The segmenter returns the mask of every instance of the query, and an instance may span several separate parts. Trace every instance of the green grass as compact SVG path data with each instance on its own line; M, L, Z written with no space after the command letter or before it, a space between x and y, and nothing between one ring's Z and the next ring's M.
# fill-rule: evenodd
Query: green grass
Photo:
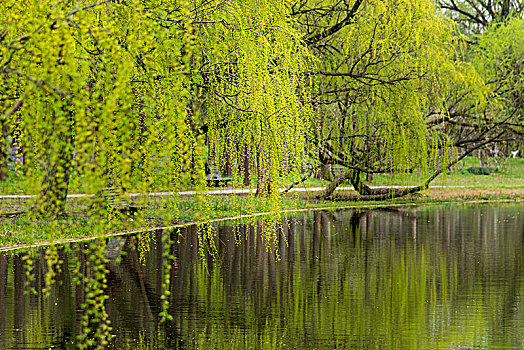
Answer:
M477 157L467 157L452 171L440 175L430 184L433 186L461 186L491 188L516 188L524 186L524 158L491 158L490 161L492 175L475 175L464 170L470 167L477 167L481 166ZM417 185L423 183L431 174L409 173L407 174L384 174L376 175L370 185ZM14 176L12 171L8 180L0 183L0 195L5 194L30 194ZM313 178L311 178L295 187L323 187L327 185L329 181ZM83 186L73 181L70 186L69 193L85 193ZM160 186L151 191L170 191L171 189ZM290 179L281 184L283 189L295 180ZM180 190L192 190L191 186L188 184ZM349 182L345 182L342 186L350 186Z
M474 175L465 170L470 167L480 167L478 159L473 157L467 157L459 164L457 169L440 175L429 185L432 186L465 186L473 188L482 188L486 189L501 188L511 189L524 187L524 159L520 158L498 159L499 168L491 168L492 172L490 175ZM387 174L375 176L372 185L417 185L423 183L430 174ZM496 164L495 159L493 159L491 164Z
M68 202L67 212L72 215L55 221L45 221L37 220L26 215L20 215L12 217L0 217L0 247L6 247L16 245L30 245L35 243L105 235L114 231L114 233L139 230L156 227L160 227L205 220L243 216L248 217L254 214L272 212L276 215L287 215L275 211L275 206L265 200L260 200L245 196L210 196L205 217L198 213L197 208L199 204L194 197L180 197L176 204L170 203L160 197L148 203L146 208L134 217L123 217L108 221L99 217L88 217L81 213L86 207L87 200L73 200ZM419 203L439 203L448 201L448 198L432 199L419 195L387 201L373 202L359 202L337 201L311 200L302 193L284 198L281 203L281 208L284 212L297 209L308 209L318 208L338 210L344 207L352 206L366 208ZM466 195L458 197L459 201L476 200L512 200L518 198L511 194L488 194L484 195ZM176 215L172 204L177 206Z

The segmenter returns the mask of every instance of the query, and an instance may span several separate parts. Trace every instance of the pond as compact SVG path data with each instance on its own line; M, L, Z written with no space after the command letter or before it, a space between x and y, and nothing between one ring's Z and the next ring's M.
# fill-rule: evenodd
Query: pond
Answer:
M0 254L0 349L64 349L105 347L109 349L248 348L332 349L336 348L459 349L524 349L524 203L492 204L442 205L384 209L296 213L282 221L274 241L260 233L267 222L245 223L223 223L204 231L191 227L167 233L159 231L140 235ZM208 233L215 245L202 246Z

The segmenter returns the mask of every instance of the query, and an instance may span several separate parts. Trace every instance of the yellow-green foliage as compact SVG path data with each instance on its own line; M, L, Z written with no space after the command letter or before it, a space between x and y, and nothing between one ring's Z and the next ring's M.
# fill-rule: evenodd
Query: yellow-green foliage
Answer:
M214 94L205 94L206 102L209 107L206 116L212 129L209 135L210 143L210 162L223 168L227 159L234 166L237 178L241 178L243 173L250 170L252 183L263 183L265 194L280 184L279 179L297 169L303 159L304 147L303 134L308 126L311 112L301 101L297 90L307 82L303 74L311 61L311 56L298 39L299 34L291 27L285 4L280 2L268 2L246 1L242 3L226 3L214 15L213 19L223 21L221 25L203 28L206 35L199 35L203 53L203 68L206 72L204 83L215 87ZM209 42L215 41L218 45L210 46Z
M341 151L346 157L345 161L355 166L402 171L415 168L433 168L449 143L443 131L429 128L427 124L430 115L437 113L446 114L450 95L466 95L481 102L483 98L483 83L471 66L458 62L452 23L437 12L432 1L415 1L382 0L364 3L350 25L346 26L327 42L343 54L328 55L321 63L323 71L315 81L323 107L322 136L334 148ZM331 19L330 26L339 21L339 17Z
M504 107L506 114L516 113L516 117L520 117L520 122L523 126L522 116L524 108L524 76L522 72L524 65L524 19L515 17L509 18L506 22L493 24L483 34L478 37L478 45L474 47L472 55L472 60L475 67L484 79L491 82L490 86L494 96L496 97L500 96L504 102Z
M159 188L175 191L183 185L194 184L201 194L205 190L204 161L208 155L218 163L226 150L239 161L231 165L240 173L240 155L234 152L236 145L245 145L251 168L261 170L257 180L269 189L275 189L278 178L299 165L304 148L303 132L308 123L309 109L300 103L297 88L301 86L309 55L299 41L282 3L243 2L239 3L206 2L201 4L185 1L128 1L124 2L52 1L21 2L10 0L2 4L6 9L0 16L3 37L0 49L0 69L6 89L2 96L19 96L2 113L15 137L11 143L24 158L24 186L28 193L39 194L33 209L41 214L62 215L69 184L74 183L88 193L100 195L104 188L115 187L141 192ZM200 194L199 212L206 212L205 196Z
M29 2L7 1L7 8L0 22L4 24L7 36L2 47L0 70L8 80L10 88L17 90L23 105L9 120L18 137L17 145L25 156L25 167L28 192L38 192L46 174L63 179L67 183L70 172L83 183L88 193L94 193L107 186L128 186L132 166L144 168L144 181L153 182L152 159L175 153L174 149L180 144L190 145L184 96L188 94L182 75L191 52L181 53L181 47L191 42L179 27L163 28L152 19L153 15L142 2L129 1L124 4L109 2L94 4L82 1L72 2L41 1ZM188 169L187 150L185 160L180 159L176 165ZM136 163L142 154L142 164ZM49 203L41 203L45 208L49 208Z
M176 191L185 185L197 188L199 201L195 208L203 221L210 209L205 193L205 161L220 169L231 168L235 181L257 186L259 195L271 197L270 206L276 213L279 209L278 189L284 178L297 177L304 164L307 147L305 135L310 130L321 130L320 139L328 139L332 146L341 149L352 165L402 170L435 165L448 141L442 130L427 128L428 113L439 109L444 115L450 91L457 95L465 93L483 101L482 82L468 65L457 63L451 24L438 13L431 1L383 0L363 3L349 25L325 39L326 45L314 45L303 39L313 30L293 15L289 2L247 0L238 2L142 1L25 1L5 0L0 18L0 74L2 78L2 122L9 124L12 137L7 146L15 149L24 162L19 170L26 192L37 195L33 212L54 216L62 214L70 184L94 196L92 209L106 209L101 196L105 188L123 188L122 197L128 192L145 192L158 189ZM318 32L339 22L340 15L318 16ZM331 91L346 91L336 96L336 103L316 104L319 100L331 98ZM172 197L173 218L177 218L176 196ZM109 209L109 218L117 215Z

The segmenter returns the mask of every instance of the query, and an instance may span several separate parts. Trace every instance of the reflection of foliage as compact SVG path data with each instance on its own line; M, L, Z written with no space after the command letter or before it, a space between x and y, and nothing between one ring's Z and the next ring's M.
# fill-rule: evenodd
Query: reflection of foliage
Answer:
M490 230L494 218L514 220L519 207L484 212L481 207L455 208L442 209L431 207L423 209L420 215L401 211L381 212L365 211L353 214L354 219L343 213L315 214L313 222L286 228L289 247L281 246L284 260L272 267L271 256L259 251L252 257L253 242L244 241L250 246L240 258L235 246L224 242L227 249L220 258L220 269L205 281L210 306L222 300L224 293L229 293L228 302L219 304L224 308L204 314L207 321L194 327L200 330L194 344L204 348L242 348L254 344L261 348L291 347L332 348L402 348L471 347L522 346L523 340L518 326L499 332L501 322L519 324L522 314L517 303L522 291L522 279L514 280L514 274L520 276L524 262L520 253L522 246L520 232L512 230L512 226L499 226L504 232L504 240ZM241 284L237 289L227 289L229 284L214 281L222 275ZM495 265L492 258L499 255L509 265ZM488 237L477 235L477 231L486 229ZM239 277L224 271L244 271ZM446 231L447 225L454 225L458 231ZM226 242L229 236L224 229L221 241ZM495 283L506 276L507 285ZM506 309L512 306L520 310L508 313ZM479 287L488 297L479 298ZM439 225L443 230L432 231L433 225ZM469 243L462 242L466 234ZM518 219L516 228L523 222Z
M26 278L25 287L25 293L34 295L38 295L34 285L35 280L34 265L34 258L35 258L32 251L30 251L23 255L22 259L25 263Z
M519 302L524 292L524 257L521 253L523 244L520 229L524 224L519 203L496 206L431 206L415 208L319 212L298 215L292 220L283 221L278 232L280 262L267 248L264 237L256 232L257 226L241 224L236 228L224 223L216 227L215 244L217 248L214 262L203 262L199 252L197 230L192 227L168 234L159 232L143 266L138 260L138 242L130 239L123 247L122 262L117 266L115 257L98 259L94 256L109 256L104 240L58 250L62 272L56 275L48 296L42 295L45 277L45 254L36 255L34 260L37 296L25 296L21 291L25 286L19 275L7 280L7 290L19 288L17 303L21 315L27 316L15 327L50 347L57 335L42 329L44 324L69 333L69 340L75 340L79 332L82 345L94 348L109 339L109 347L155 349L181 346L207 348L274 348L280 346L294 348L356 348L383 347L389 348L482 347L523 347L521 324L524 316ZM114 339L104 338L103 332L113 326ZM85 323L80 329L70 326L75 319ZM34 299L30 307L23 307L26 299ZM1 267L6 266L3 254L0 258ZM7 276L0 271L0 283ZM23 277L26 270L20 269L17 273ZM13 320L7 318L7 326L11 327Z
M106 311L105 302L108 297L106 292L107 288L107 276L108 270L106 266L106 260L104 256L106 246L104 240L99 240L90 242L85 252L87 256L85 263L85 275L81 274L76 275L77 283L83 286L85 295L85 299L82 305L83 312L81 324L82 326L82 332L78 337L80 349L101 349L106 347L111 337L111 332L112 328Z
M197 225L198 235L198 243L200 256L204 259L202 260L206 262L205 258L210 258L212 262L216 256L217 252L215 239L216 235L216 231L214 225L211 223L204 222Z
M51 245L46 250L45 255L45 259L47 266L45 278L45 287L42 292L46 295L48 295L51 287L55 282L56 273L60 273L63 261L59 259L58 249L56 245Z
M141 263L144 263L145 259L145 255L150 251L151 247L152 240L154 240L154 237L153 232L149 231L145 231L145 232L138 233L136 237L137 237L138 246L137 248L139 252L139 259Z
M159 315L160 317L160 323L173 320L173 317L169 313L169 302L171 293L170 290L170 285L172 265L175 259L171 251L173 246L173 241L171 238L171 232L162 234L162 245L163 253L162 260L163 258L162 269L162 292L161 296L162 310Z

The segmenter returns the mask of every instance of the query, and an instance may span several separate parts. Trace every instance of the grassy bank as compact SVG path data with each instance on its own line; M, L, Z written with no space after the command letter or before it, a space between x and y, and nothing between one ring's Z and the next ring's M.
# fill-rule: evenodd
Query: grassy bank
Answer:
M135 216L126 216L116 217L111 220L87 215L87 209L90 203L87 198L73 198L68 200L66 211L68 215L54 222L33 219L25 214L14 215L9 213L26 211L31 203L29 198L5 198L0 200L0 248L29 245L43 242L60 241L105 235L109 233L127 232L199 221L242 216L247 217L258 213L275 212L274 204L248 196L236 195L209 196L204 210L196 210L201 204L192 196L180 196L175 200L169 197L142 198L139 203L142 208ZM315 199L315 192L303 192L291 193L281 199L280 210L287 211L316 208L335 209L351 207L380 207L392 205L408 205L420 203L437 203L455 201L460 202L469 201L524 200L524 159L512 159L507 161L504 167L488 176L474 175L464 170L469 166L474 166L474 159L470 159L462 166L462 170L440 176L433 185L449 187L432 188L421 193L389 201L371 202L326 201ZM417 184L422 176L415 174L406 175L384 175L375 177L373 185L406 185ZM312 180L309 186L322 186L323 182L319 180Z
M497 188L514 188L516 189L524 187L524 158L491 158L488 164L480 163L477 157L467 157L458 164L456 168L449 172L440 174L431 184L431 186L466 186L469 188L490 189ZM424 182L431 174L408 173L404 174L385 174L375 175L372 182L368 182L369 185L383 186L394 185L410 186L418 185ZM325 186L330 182L323 180L313 179L305 182L303 186ZM484 168L489 169L491 175L475 175L467 170L472 168ZM347 181L345 185L351 185Z

